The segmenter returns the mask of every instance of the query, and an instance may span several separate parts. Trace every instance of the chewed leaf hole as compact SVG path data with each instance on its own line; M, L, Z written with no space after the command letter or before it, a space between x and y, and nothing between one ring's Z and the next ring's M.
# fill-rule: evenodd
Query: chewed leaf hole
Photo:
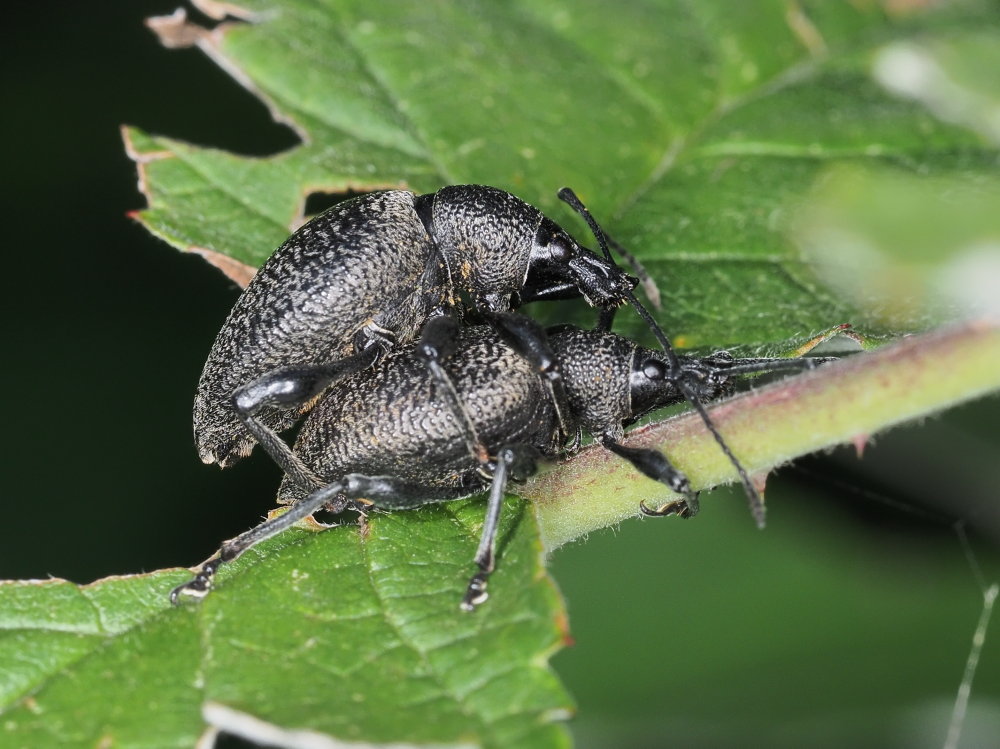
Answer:
M338 204L347 200L366 193L368 191L355 190L347 189L349 190L334 192L313 192L307 195L305 201L303 209L303 216L305 220L321 213Z

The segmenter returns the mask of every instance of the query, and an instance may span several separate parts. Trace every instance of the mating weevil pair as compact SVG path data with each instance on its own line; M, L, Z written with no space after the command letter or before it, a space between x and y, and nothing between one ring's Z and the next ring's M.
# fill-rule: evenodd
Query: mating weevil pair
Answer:
M697 501L684 476L659 452L622 445L624 427L653 409L686 399L694 406L738 470L760 521L760 500L746 474L708 418L702 402L718 395L733 375L811 366L810 360L768 359L736 360L723 352L703 359L680 357L633 293L637 281L614 264L603 231L568 189L559 194L589 222L604 255L593 254L538 210L506 192L483 186L452 186L426 196L398 190L370 194L335 206L299 229L266 262L239 299L217 338L199 383L194 413L196 443L203 461L229 466L260 443L286 473L279 495L291 510L225 543L217 556L203 565L194 580L174 590L170 597L206 594L217 566L324 507L339 512L361 503L384 509L404 509L489 491L486 518L475 560L477 567L461 604L468 611L486 599L486 581L494 566L496 532L506 481L532 473L537 458L558 458L578 447L582 431L684 497L658 513L696 513ZM581 296L602 311L597 329L560 328L548 332L513 310L527 301ZM655 334L663 351L647 350L609 331L615 309L625 302L633 306ZM277 435L309 411L293 450ZM464 327L457 318L466 313L485 324Z

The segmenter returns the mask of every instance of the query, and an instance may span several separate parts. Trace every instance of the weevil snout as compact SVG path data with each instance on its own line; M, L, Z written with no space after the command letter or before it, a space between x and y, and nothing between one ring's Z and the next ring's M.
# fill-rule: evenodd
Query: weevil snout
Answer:
M601 257L585 249L567 263L577 279L584 298L592 307L617 307L626 301L630 292L638 285L638 279L621 271L617 266Z

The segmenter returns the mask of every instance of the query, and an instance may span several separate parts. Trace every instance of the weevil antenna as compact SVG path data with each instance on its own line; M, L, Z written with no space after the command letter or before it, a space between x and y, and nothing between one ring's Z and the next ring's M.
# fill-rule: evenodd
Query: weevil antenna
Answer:
M620 244L607 234L599 225L571 188L565 187L559 191L558 196L575 210L585 219L596 238L607 260L613 263L609 248L613 248L628 264L635 273L651 302L656 310L661 307L659 290L640 261Z
M564 201L584 218L595 237L606 259L613 264L617 265L612 258L607 236L596 220L571 188L565 187L558 192L558 197ZM650 329L667 356L670 367L674 372L680 373L680 364L675 352L669 340L652 316L631 292L626 292L626 298ZM628 253L624 253L627 257L631 257Z
M632 306L647 325L660 345L667 357L669 366L674 378L679 378L681 374L680 362L672 345L661 328L648 311L631 292L625 292L626 297Z
M690 390L683 378L676 378L675 384L692 406L698 413L706 427L730 462L736 468L747 497L753 518L760 529L764 528L766 511L762 498L750 479L745 469L733 453L726 442L713 423L704 405L694 392Z
M605 233L605 237L609 245L624 259L638 279L641 286L654 309L658 311L662 310L661 295L659 289L642 264L632 253L627 250L611 236Z
M606 259L610 262L614 263L610 251L606 235L589 211L571 188L567 187L562 187L558 193L558 197L565 202L584 218L598 242Z

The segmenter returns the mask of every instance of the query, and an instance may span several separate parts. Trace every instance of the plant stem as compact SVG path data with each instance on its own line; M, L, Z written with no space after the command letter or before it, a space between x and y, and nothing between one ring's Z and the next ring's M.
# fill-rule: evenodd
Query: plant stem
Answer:
M712 405L708 413L746 469L762 478L773 468L802 455L851 441L860 446L873 434L1000 389L1000 328L993 322L975 321L903 339L872 353L859 354ZM637 515L640 500L655 508L673 496L666 487L641 477L628 464L595 444L560 465L548 467L520 488L519 494L532 500L537 511L544 547L550 551L587 533ZM627 444L660 449L686 474L697 491L736 481L736 472L693 412L633 430Z

